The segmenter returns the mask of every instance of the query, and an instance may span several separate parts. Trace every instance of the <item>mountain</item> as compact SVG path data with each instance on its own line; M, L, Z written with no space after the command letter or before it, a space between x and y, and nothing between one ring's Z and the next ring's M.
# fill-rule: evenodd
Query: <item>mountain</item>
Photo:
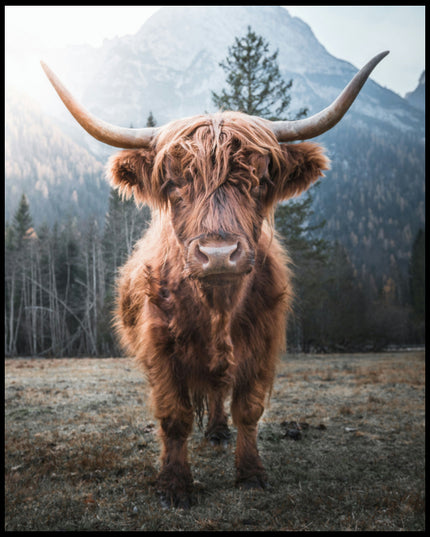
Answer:
M421 75L417 86L415 90L406 94L405 98L409 104L421 110L425 111L425 70Z
M305 105L311 113L318 112L336 98L358 69L347 61L333 57L316 38L309 26L280 6L197 6L193 7L163 7L148 20L136 34L104 41L102 47L80 46L57 51L44 58L81 102L92 112L107 121L124 126L144 127L151 111L158 125L178 117L214 111L210 90L218 92L225 86L225 75L219 64L227 55L235 37L246 34L248 25L269 43L271 52L278 49L279 69L286 80L293 79L290 110L292 116ZM325 236L331 240L338 240L346 246L357 269L363 273L371 272L381 280L394 271L401 271L406 278L413 239L419 228L424 226L424 113L409 96L407 100L369 79L345 118L333 129L316 140L325 146L332 161L332 168L315 191L315 218L326 218ZM26 189L32 210L42 215L63 214L65 206L82 214L95 213L102 219L107 201L107 186L102 178L101 164L115 150L94 140L77 125L46 80L45 111L49 110L51 121L36 115L27 123L39 125L36 131L29 130L28 137L35 136L47 146L40 150L37 143L29 141L13 152L7 147L15 139L9 134L6 139L7 153L6 191ZM43 174L36 164L43 162L49 179L48 198L43 196ZM31 163L18 174L10 172L16 168L16 159L24 160L24 152ZM55 125L57 134L38 135L42 124L50 134ZM88 162L88 175L82 176L82 161ZM8 128L13 130L17 117L11 115ZM80 182L84 191L73 191Z
M44 222L51 224L68 216L84 219L90 215L96 214L101 225L103 221L102 216L105 212L109 191L109 187L103 176L103 164L88 151L62 132L61 128L41 111L38 105L25 95L9 89L6 96L5 121L5 163L5 220L11 221L22 194L27 194L34 223L38 225Z
M356 72L357 68L346 61L332 57L317 40L309 26L298 18L290 16L285 8L278 6L231 6L163 7L148 19L136 35L105 40L102 47L74 47L56 53L52 58L52 67L88 108L108 121L125 126L144 126L150 110L160 125L175 118L215 110L211 98L211 90L218 92L225 84L224 73L218 63L225 58L236 36L245 35L248 26L270 43L272 50L279 50L278 59L280 70L285 79L293 79L291 114L306 106L311 113L319 111L335 98ZM370 118L376 118L397 128L423 132L422 115L403 98L370 80L366 84L351 111Z
M315 220L327 219L323 235L332 241L337 240L346 248L358 272L365 277L372 274L378 285L389 276L397 282L400 274L407 281L412 244L420 228L425 229L425 149L423 141L416 136L393 129L381 137L376 129L355 128L346 122L341 124L321 137L331 161L331 169L320 182L320 187L315 190L314 204Z

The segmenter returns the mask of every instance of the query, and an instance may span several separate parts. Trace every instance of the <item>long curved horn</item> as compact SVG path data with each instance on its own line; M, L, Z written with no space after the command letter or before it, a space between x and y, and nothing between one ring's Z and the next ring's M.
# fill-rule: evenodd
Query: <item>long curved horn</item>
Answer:
M290 121L273 121L269 123L269 127L275 135L279 142L285 142L297 140L303 140L315 137L322 134L332 128L344 115L350 107L355 99L372 71L376 66L390 51L386 51L377 55L364 66L354 77L334 102L322 111L308 118Z
M159 129L150 127L136 129L119 127L108 123L99 119L82 107L65 87L55 74L45 63L41 61L42 68L65 105L72 115L89 134L98 140L112 146L126 149L137 148L148 146Z

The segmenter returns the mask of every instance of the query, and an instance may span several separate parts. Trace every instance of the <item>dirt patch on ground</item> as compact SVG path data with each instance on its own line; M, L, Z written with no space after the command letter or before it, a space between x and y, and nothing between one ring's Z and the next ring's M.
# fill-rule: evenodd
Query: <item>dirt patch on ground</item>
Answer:
M147 405L147 385L131 359L6 359L5 376L5 530L31 530L140 530L144 531L167 530L424 530L425 524L425 357L424 352L403 353L289 356L281 362L270 405L266 410L259 427L259 447L272 487L265 491L245 491L234 488L234 427L231 448L214 448L204 441L202 432L196 427L188 445L196 492L196 504L189 511L160 509L154 486L159 466L159 448L156 424Z

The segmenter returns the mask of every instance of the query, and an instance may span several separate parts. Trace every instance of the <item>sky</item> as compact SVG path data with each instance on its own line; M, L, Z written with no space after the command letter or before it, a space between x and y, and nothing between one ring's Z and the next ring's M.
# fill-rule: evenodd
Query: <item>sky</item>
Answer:
M374 55L388 49L390 54L371 75L377 82L403 96L406 92L414 90L425 67L425 5L421 6L286 6L290 15L299 17L309 25L317 38L324 46L328 52L334 56L348 61L359 69Z
M297 16L309 25L317 38L330 54L347 61L359 68L380 51L390 50L390 55L371 75L375 81L403 96L406 92L414 90L425 67L425 5L419 6L285 6L292 16ZM100 47L104 39L136 33L148 17L158 10L160 6L5 6L5 36L7 81L19 75L19 69L13 69L13 59L24 53L27 58L46 49L85 43Z

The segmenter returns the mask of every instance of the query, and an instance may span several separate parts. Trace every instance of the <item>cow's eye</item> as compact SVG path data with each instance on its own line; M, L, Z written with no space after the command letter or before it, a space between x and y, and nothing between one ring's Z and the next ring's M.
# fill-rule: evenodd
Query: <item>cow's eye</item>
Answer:
M182 200L181 191L178 187L174 186L169 189L169 191L168 196L171 203L171 204L175 204Z
M253 194L260 199L265 197L267 193L268 187L268 182L264 179L262 179L259 184L254 187L253 188Z
M181 195L180 188L171 180L167 180L169 181L165 182L162 188L167 195L168 198L172 205L173 204L177 203L181 199Z

